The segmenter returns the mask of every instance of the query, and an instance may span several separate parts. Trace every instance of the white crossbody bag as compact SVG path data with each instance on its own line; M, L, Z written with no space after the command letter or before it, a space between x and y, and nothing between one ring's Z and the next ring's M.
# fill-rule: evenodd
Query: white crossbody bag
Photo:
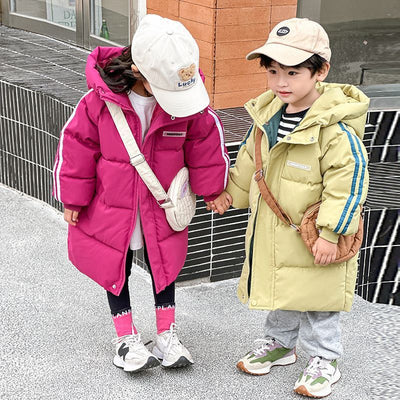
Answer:
M196 197L190 188L189 179L189 170L185 167L181 168L172 181L167 193L166 193L158 179L148 164L144 156L141 152L131 131L124 115L120 107L113 103L105 101L130 158L131 165L135 167L141 178L155 198L159 206L165 210L167 220L169 224L174 231L182 231L187 227L195 214L196 204Z

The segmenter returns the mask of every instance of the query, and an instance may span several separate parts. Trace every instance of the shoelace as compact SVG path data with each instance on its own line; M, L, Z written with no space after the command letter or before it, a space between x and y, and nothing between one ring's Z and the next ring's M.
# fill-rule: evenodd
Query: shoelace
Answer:
M127 335L112 339L111 343L115 345L122 342L124 342L126 343L128 347L132 347L136 346L141 343L141 338L140 333L135 334Z
M179 345L181 344L177 335L177 327L175 323L171 323L169 331L169 336L167 344L166 353L169 353L173 345Z
M264 339L257 339L256 338L255 343L261 343L253 352L256 356L263 355L261 354L265 351L263 350L269 350L271 346L275 343L275 340L272 338L268 338Z
M325 370L327 371L328 369L326 364L330 361L326 361L317 356L312 359L311 363L307 366L306 371L305 371L307 375L314 376L319 372Z

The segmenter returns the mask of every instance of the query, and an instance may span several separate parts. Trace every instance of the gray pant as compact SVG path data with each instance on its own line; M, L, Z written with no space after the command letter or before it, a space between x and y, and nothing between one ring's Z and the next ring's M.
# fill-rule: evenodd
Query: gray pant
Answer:
M269 311L265 325L265 336L274 338L283 346L287 348L294 348L298 339L302 347L309 356L319 356L326 359L331 360L339 358L343 352L341 341L341 332L339 320L340 316L340 312L307 312L280 310Z

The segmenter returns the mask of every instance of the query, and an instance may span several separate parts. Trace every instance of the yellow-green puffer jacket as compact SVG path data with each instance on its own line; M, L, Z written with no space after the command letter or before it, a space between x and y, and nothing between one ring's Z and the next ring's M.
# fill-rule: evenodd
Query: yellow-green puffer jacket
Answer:
M317 84L317 90L322 94L314 103L298 126L280 142L271 147L275 142L283 104L270 90L245 105L254 122L241 145L235 165L230 171L230 178L227 190L233 197L233 206L237 208L252 208L246 234L246 258L238 288L238 297L244 303L248 302L251 309L314 311L349 311L353 300L357 270L357 256L343 263L320 266L314 264L314 258L307 250L299 234L279 220L262 198L253 176L255 171L255 126L259 127L264 133L262 141L262 159L265 178L270 189L282 207L291 217L295 224L300 224L304 211L312 204L322 200L317 222L323 238L332 242L337 242L339 234L352 235L358 228L361 204L365 201L368 185L367 154L362 142L369 100L362 92L352 85L328 84Z

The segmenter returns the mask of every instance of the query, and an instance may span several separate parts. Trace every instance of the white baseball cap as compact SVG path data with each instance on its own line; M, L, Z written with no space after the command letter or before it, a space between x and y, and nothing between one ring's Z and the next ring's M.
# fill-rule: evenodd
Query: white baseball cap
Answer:
M143 17L133 38L131 52L133 61L141 73L147 80L158 103L168 114L178 117L187 117L203 110L209 105L209 98L205 87L199 73L199 49L196 42L187 29L180 22L175 21L152 14L149 14Z
M279 63L288 66L295 66L305 61L313 55L316 54L322 57L329 62L331 57L331 51L329 45L329 38L326 32L321 25L306 18L293 18L278 23L272 30L269 35L267 42L261 47L249 53L246 57L249 60L259 57L261 54L269 57Z

